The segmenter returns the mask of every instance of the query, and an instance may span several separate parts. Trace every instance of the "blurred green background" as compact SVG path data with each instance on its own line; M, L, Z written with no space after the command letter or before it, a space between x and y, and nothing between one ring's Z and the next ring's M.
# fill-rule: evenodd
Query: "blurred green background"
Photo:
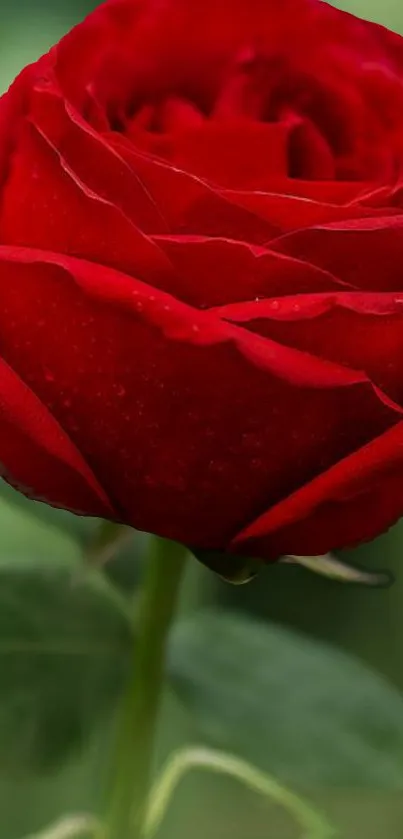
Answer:
M371 568L391 569L396 577L393 587L380 590L337 584L291 566L268 568L249 587L228 587L195 562L189 568L182 605L184 619L202 606L230 610L265 621L272 642L248 648L234 637L231 671L223 688L214 680L215 666L220 676L220 664L199 649L196 638L193 653L191 627L186 638L190 650L183 652L180 641L172 667L179 691L167 690L159 744L161 758L181 743L207 740L218 745L233 745L225 733L232 716L236 719L234 748L247 757L295 781L286 761L296 760L301 771L295 782L326 810L343 839L403 838L403 715L395 724L399 732L389 745L375 729L378 718L399 716L398 700L390 705L366 681L366 669L349 674L332 650L336 647L373 669L403 694L403 524L376 541L350 554L347 558ZM86 727L79 746L55 768L52 760L34 767L14 766L12 755L18 752L21 730L29 739L31 709L39 697L32 698L27 665L18 670L19 693L7 697L10 654L1 636L6 608L0 581L0 839L17 839L40 829L65 812L99 807L110 724L106 715L97 718L87 739ZM286 815L239 788L233 781L194 775L182 783L160 835L166 839L227 839L288 839L300 834ZM75 566L96 525L24 500L4 487L0 499L0 564L26 567L27 562ZM34 59L98 3L89 0L1 0L0 88L4 90L20 68ZM69 740L69 729L56 733L64 718L58 712L72 692L71 665L45 659L42 680L57 681L58 689L50 693L42 718L54 753ZM334 5L384 24L403 33L403 0L347 0ZM147 547L147 538L134 536L130 545L122 551L108 571L118 585L126 590L135 585L139 558ZM354 716L353 733L338 764L337 743L342 736L332 715ZM191 691L181 683L180 662L190 654L204 674L195 673ZM276 635L278 625L295 630L295 644L284 676L288 640ZM360 725L371 727L371 750L359 749ZM321 729L321 713L330 715L329 748ZM253 692L253 704L240 706L237 693L246 689ZM80 626L85 639L85 623L73 613L69 616L79 639ZM202 706L202 723L198 725L189 709ZM270 719L261 738L259 714ZM244 682L253 663L255 667L247 689ZM316 640L330 644L324 651L316 645ZM78 677L85 681L85 658ZM328 686L328 696L322 697L323 679ZM217 644L226 634L218 628ZM329 707L329 695L334 697L334 708ZM287 679L281 688L275 680ZM350 747L351 761L344 758ZM33 751L42 751L34 742Z

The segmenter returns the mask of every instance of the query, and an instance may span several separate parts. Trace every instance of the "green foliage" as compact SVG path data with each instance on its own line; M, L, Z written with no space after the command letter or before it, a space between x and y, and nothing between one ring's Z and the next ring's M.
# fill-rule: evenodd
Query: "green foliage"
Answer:
M403 789L403 698L386 681L359 662L332 648L281 628L264 624L239 615L205 612L179 624L173 634L170 653L169 670L173 684L188 711L197 721L200 732L213 744L233 751L276 776L298 784L372 786L378 789Z
M43 523L75 540L81 545L86 545L98 527L98 520L93 518L87 518L73 514L64 510L54 508L44 503L33 501L25 497L22 493L18 492L3 480L0 479L0 501L5 502L6 506L0 505L0 518L2 514L2 510L15 512L32 518L37 522Z
M384 25L399 32L403 33L403 17L401 0L370 0L338 0L335 2L332 0L332 4L348 12Z
M109 711L114 699L119 693L124 679L126 662L125 652L130 645L130 625L119 597L96 572L86 573L67 563L33 565L29 563L7 564L3 561L0 570L0 771L7 776L29 770L45 770L63 761L72 748L88 740L100 715Z
M95 567L98 563L103 565L106 575L116 586L124 591L131 591L136 587L138 580L138 564L135 560L143 555L148 545L148 535L128 528L122 534L123 538L114 546L110 554L106 551L104 557L102 548L103 530L109 524L98 519L80 516L61 509L57 509L40 502L32 501L0 479L0 530L3 534L0 555L0 566L2 562L2 556L8 556L12 553L14 563L21 556L23 562L49 559L50 564L54 566L55 556L59 560L76 558L81 562L85 554L89 565Z

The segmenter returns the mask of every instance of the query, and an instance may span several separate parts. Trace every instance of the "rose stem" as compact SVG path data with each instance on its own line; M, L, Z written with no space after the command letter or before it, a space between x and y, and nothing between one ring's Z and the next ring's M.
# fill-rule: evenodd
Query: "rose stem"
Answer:
M103 839L142 839L152 775L156 726L164 679L164 668L166 647L169 630L175 613L188 550L179 544L152 537L150 555L146 558L144 580L136 617L131 673L119 713L117 739L113 761L110 794Z

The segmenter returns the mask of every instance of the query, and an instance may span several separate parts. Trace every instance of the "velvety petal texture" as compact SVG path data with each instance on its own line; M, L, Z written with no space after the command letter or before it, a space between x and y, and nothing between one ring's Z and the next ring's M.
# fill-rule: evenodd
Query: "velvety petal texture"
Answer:
M0 101L0 460L3 477L28 495L84 514L113 519L206 550L245 554L270 562L283 554L319 554L372 538L403 515L403 38L314 0L108 0L35 64L25 69Z

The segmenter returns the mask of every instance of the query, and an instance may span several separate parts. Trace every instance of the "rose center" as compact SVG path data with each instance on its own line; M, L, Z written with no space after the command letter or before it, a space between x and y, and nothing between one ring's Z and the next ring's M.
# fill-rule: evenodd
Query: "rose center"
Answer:
M87 119L98 121L100 109L106 130L123 134L137 147L194 170L197 175L224 182L226 186L264 188L266 178L276 176L321 180L360 180L379 173L390 165L390 149L379 140L380 120L373 117L373 103L370 109L361 91L341 72L337 73L337 61L333 61L332 72L324 71L323 76L282 56L263 56L251 49L244 49L220 75L214 86L182 84L176 79L174 84L161 82L157 91L150 85L139 93L123 96L118 81L102 106L93 90Z

